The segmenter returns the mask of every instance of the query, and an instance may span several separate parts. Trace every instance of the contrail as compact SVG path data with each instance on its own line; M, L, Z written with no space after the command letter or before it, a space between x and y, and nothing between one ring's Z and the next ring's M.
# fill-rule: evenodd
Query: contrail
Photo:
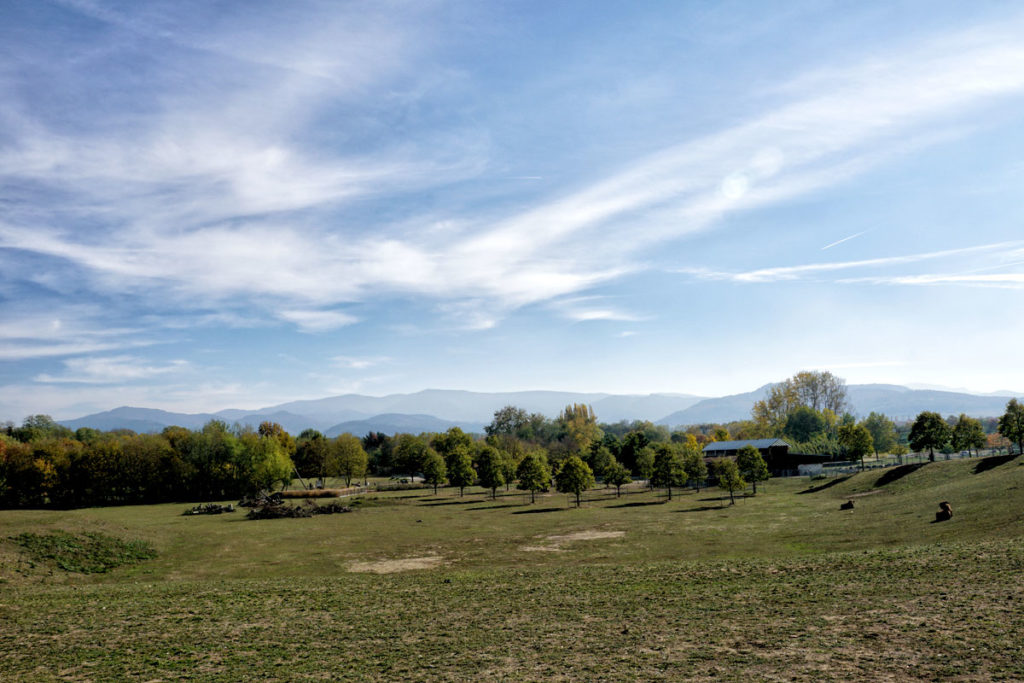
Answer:
M858 233L854 234L827 245L821 248L822 251L826 250L845 242L853 239L862 235L868 231L863 231Z

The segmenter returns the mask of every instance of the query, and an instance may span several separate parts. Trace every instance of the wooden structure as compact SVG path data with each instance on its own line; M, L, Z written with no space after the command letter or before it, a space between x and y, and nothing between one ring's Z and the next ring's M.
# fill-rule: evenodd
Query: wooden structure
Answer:
M832 456L826 455L796 453L790 452L791 445L783 439L774 438L764 439L731 441L711 442L704 446L703 451L705 459L726 457L735 458L737 451L747 445L753 446L759 450L773 476L788 476L796 473L799 465L804 464L816 464L830 461Z

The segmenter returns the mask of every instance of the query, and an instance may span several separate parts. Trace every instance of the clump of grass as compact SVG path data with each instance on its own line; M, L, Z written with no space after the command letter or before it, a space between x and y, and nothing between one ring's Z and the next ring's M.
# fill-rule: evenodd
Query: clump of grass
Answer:
M120 566L134 564L156 556L156 551L151 545L143 541L126 541L97 532L88 532L78 535L62 532L39 534L26 532L10 538L14 543L22 547L34 561L52 563L62 570L79 573L104 573Z

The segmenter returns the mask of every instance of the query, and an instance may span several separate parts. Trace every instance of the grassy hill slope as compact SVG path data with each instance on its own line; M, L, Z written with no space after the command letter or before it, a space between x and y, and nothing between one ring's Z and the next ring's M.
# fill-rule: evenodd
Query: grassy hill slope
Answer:
M941 461L896 472L876 470L833 481L784 480L769 482L765 492L729 508L715 491L675 493L671 502L647 492L593 500L577 511L556 494L531 505L518 493L497 497L409 491L379 495L371 505L346 515L252 522L235 515L181 517L182 506L0 512L0 537L51 530L93 531L150 541L161 554L155 559L105 575L75 575L27 565L16 547L0 541L0 669L13 680L174 679L185 673L207 680L331 678L337 680L603 679L978 680L1023 678L1024 590L1024 459ZM952 502L953 521L931 523L941 500ZM854 511L838 510L847 499L856 501Z

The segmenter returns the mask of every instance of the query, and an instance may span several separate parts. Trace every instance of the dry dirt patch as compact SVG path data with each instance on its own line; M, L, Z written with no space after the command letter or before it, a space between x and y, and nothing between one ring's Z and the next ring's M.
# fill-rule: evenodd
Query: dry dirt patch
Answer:
M561 552L564 550L563 545L577 541L596 540L623 537L625 535L625 531L608 531L586 530L563 535L553 535L545 538L549 545L537 546L524 546L520 549L524 551L540 552Z
M434 568L444 563L444 558L437 555L430 556L403 558L388 560L353 562L348 567L348 571L367 573L386 574L404 571Z

